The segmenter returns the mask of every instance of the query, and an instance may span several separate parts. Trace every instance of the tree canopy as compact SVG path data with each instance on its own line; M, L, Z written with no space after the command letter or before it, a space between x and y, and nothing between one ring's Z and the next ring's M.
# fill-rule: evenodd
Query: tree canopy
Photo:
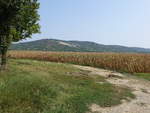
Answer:
M5 54L7 50L9 45L10 45L12 41L18 41L26 38L30 38L34 33L38 33L40 29L40 27L38 23L39 19L38 9L40 4L39 4L38 0L0 0L0 47L2 55L3 55L3 51Z
M0 27L2 31L2 32L6 32L13 36L13 41L17 41L23 39L31 37L32 34L35 33L39 32L39 24L37 23L39 19L38 11L39 5L38 0L0 0Z

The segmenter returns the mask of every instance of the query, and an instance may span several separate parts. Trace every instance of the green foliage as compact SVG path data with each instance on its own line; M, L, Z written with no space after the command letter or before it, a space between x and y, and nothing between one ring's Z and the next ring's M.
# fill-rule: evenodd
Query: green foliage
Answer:
M135 73L134 75L140 78L142 78L150 81L150 73Z
M77 69L69 65L57 63L52 63L36 61L28 60L11 60L9 64L9 70L4 72L0 72L0 113L85 113L89 110L89 106L94 103L99 105L103 107L116 105L120 104L122 99L126 99L135 97L131 93L129 89L117 87L110 84L106 82L104 78L99 76L91 77L86 75L87 72ZM104 82L104 84L100 84L97 82ZM80 76L77 76L79 72Z
M30 38L33 33L38 33L39 31L39 24L37 23L39 19L38 11L37 10L39 7L39 2L38 4L37 0L23 0L22 4L21 5L20 9L16 17L13 21L13 23L15 27L13 27L13 33L15 36L13 37L13 41L17 41L21 39Z
M40 29L38 22L39 18L38 11L39 5L38 0L0 0L0 54L2 54L2 58L1 65L2 67L6 67L6 56L7 50L12 41L18 41L26 38L30 38L33 33L35 33L39 32L39 27Z
M32 34L35 33L39 32L39 24L37 23L39 19L38 11L39 5L38 0L0 0L0 31L5 33L8 34L7 39L10 40L10 37L12 41L18 41L22 39L31 37Z

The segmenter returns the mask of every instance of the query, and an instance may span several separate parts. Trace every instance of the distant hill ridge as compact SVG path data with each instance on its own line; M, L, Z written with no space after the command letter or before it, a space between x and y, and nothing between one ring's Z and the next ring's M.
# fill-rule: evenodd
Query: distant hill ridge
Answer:
M128 47L116 45L107 45L99 44L94 42L84 41L68 41L53 39L41 39L43 40L39 40L28 42L13 44L11 45L10 50L30 50L47 51L61 51L78 52L127 52L144 53L150 53L150 49L134 47Z

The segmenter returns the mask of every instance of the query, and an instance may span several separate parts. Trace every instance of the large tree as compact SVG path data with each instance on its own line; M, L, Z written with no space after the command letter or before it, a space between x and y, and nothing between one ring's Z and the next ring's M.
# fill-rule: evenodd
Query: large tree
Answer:
M26 38L31 38L32 34L34 33L38 33L40 28L38 23L39 19L38 11L39 5L39 4L38 0L0 0L0 44L1 62L1 69L6 67L6 61L7 55L6 55L8 48L11 43L11 42L15 42Z

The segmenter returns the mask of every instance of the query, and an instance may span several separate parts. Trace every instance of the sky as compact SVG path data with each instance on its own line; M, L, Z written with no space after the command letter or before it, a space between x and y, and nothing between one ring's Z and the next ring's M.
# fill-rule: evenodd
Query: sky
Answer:
M111 45L121 45L135 47L141 47L150 48L150 0L40 0L41 5L39 11L40 16L41 34L33 35L31 40L36 40L40 39L49 38L67 40L91 41L102 44Z

